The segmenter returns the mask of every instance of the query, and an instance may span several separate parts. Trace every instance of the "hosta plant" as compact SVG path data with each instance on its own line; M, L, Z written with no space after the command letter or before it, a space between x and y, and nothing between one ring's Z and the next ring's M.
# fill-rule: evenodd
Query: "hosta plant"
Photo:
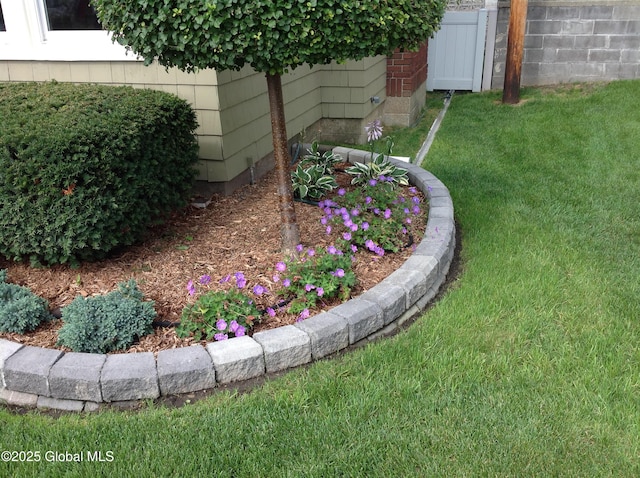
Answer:
M325 167L319 164L315 164L305 168L303 164L299 164L296 169L291 175L294 194L301 199L307 199L316 201L337 187L336 181L334 177L325 173Z

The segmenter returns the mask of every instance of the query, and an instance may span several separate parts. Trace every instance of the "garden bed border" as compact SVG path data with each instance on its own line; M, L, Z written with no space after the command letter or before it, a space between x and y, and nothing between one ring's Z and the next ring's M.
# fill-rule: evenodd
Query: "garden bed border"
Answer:
M453 258L455 243L454 207L448 189L436 176L418 166L391 158L394 165L407 169L410 183L422 191L429 201L428 219L424 236L411 255L398 270L364 293L338 306L297 323L229 340L161 351L157 353L101 354L75 353L24 345L0 338L0 403L22 407L76 411L94 411L110 404L115 405L212 389L219 385L242 381L299 366L392 333L408 320L418 315L435 296L444 282ZM337 147L332 151L351 163L369 161L371 153L360 150Z

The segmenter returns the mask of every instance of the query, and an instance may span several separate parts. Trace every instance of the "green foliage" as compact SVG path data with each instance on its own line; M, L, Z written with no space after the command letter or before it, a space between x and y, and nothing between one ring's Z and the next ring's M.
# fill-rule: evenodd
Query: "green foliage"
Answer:
M118 289L106 295L84 298L79 296L70 304L62 309L62 317L64 324L58 333L58 344L68 347L77 352L104 353L128 348L139 338L152 332L152 322L156 316L152 301L143 301L143 294L138 288L135 280L131 279L127 282L118 283Z
M350 184L363 185L372 180L380 181L392 188L398 185L407 186L409 183L409 178L407 175L407 170L399 167L393 164L383 154L378 154L368 163L356 163L352 166L348 167L345 171L353 176Z
M93 0L100 22L114 34L114 40L126 46L144 58L147 65L156 59L160 64L190 71L196 68L239 69L246 64L261 72L279 74L303 64L327 64L333 60L342 61L390 53L398 47L415 49L434 33L438 27L446 4L445 0L397 0L393 1L365 0L356 2L349 0L247 0L240 2L233 0L202 1L198 0L178 0L170 2L163 0L128 1L114 0Z
M406 246L410 240L407 234L407 226L412 222L412 217L422 213L421 200L415 188L395 188L392 181L371 180L361 187L349 192L339 191L339 195L321 204L325 212L326 221L334 225L335 229L344 228L343 236L359 246L363 246L369 250L379 255L383 255L385 251L398 252L401 248Z
M0 84L0 240L0 254L12 259L30 258L34 262L53 264L101 258L116 247L129 245L143 238L149 226L161 222L172 210L185 204L195 173L194 166L197 160L197 143L193 133L197 125L194 112L186 102L166 93L125 87L61 84L53 82L44 84L26 83Z
M305 168L303 164L299 164L296 169L291 173L293 193L302 199L308 198L312 200L317 200L338 186L334 177L325 173L325 167L320 164L314 164Z
M304 250L299 246L300 257L286 261L286 270L282 272L282 280L283 288L277 293L286 300L291 300L289 307L289 312L297 314L316 305L319 301L337 298L343 301L348 300L357 280L353 268L353 261L350 251L343 251L331 246L327 249L321 248Z
M330 175L334 174L336 165L344 160L339 154L334 154L333 150L329 150L322 153L320 151L318 142L314 141L311 146L306 155L301 159L300 164L306 167L312 165L322 166L323 174Z
M183 310L180 324L176 328L176 332L179 337L193 336L197 340L222 340L228 338L230 333L237 337L243 335L259 321L261 314L254 301L239 288L235 288L227 291L215 291L211 290L199 296L195 303L187 306Z
M21 334L34 330L41 322L50 320L52 317L49 311L48 302L44 299L35 295L27 288L14 284L6 283L7 275L7 270L0 270L0 332L16 333Z

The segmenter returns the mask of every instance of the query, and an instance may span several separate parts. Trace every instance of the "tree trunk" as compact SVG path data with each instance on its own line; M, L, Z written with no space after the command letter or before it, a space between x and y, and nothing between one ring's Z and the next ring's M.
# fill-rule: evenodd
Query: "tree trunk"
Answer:
M505 68L505 78L503 90L503 103L512 104L517 104L520 98L521 69L522 65L528 0L511 0L506 61Z
M266 73L267 81L274 153L277 187L281 219L281 238L282 252L288 255L296 255L296 247L300 242L299 228L297 223L294 205L292 185L289 169L290 157L288 152L286 126L281 78L279 74L273 74Z

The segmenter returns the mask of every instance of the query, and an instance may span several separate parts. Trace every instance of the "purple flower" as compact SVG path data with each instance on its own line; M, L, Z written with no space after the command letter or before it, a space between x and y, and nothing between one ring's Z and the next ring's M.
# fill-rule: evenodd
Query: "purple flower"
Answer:
M238 327L234 333L235 336L238 337L244 336L246 333L246 329L244 326L240 325L238 325Z
M331 226L330 225L326 227L326 233L327 235L331 234L332 230Z
M407 224L411 224L412 221L411 218L407 217L405 220L405 221Z
M318 287L316 292L318 297L322 297L324 294L324 289L322 287Z
M229 325L229 331L235 334L238 329L240 326L236 320L232 320Z
M350 241L352 237L350 232L344 232L342 236L344 240L349 241Z
M344 196L346 194L346 190L344 188L340 188L337 192L338 195L340 196Z
M355 208L353 210L352 208L351 215L354 216L358 216L360 212L359 209Z
M370 250L372 251L375 249L376 245L371 239L369 239L365 241L365 247Z
M309 249L307 253L309 257L310 256L311 257L315 255L315 249Z
M258 284L256 284L253 288L253 292L256 296L260 296L265 293L265 288L262 286Z
M372 186L372 187L377 185L377 180L375 179L370 179L368 182L369 185Z
M378 179L379 181L383 182L387 181L387 177L383 175L380 175Z
M199 280L200 284L205 285L209 284L211 282L211 278L210 276L205 274L206 275L202 275Z
M413 213L416 215L418 215L421 211L420 207L416 205L414 205L412 209Z
M356 232L358 229L358 225L354 223L352 223L350 227L350 229L352 232Z
M372 202L372 198L370 196L366 196L365 198L365 202L366 204L370 204Z
M303 246L302 244L298 244L296 247L297 252L301 252L303 250Z
M332 255L335 255L337 252L337 250L335 246L331 245L327 247L327 252Z
M220 279L219 283L221 284L225 283L229 281L231 277L231 275L226 275L226 276L221 279Z
M365 130L367 134L367 141L372 142L377 140L381 138L383 129L380 120L376 119L365 126Z
M270 307L267 307L266 311L269 316L271 317L275 317L276 313L274 309Z
M189 293L189 295L195 295L196 291L196 286L194 285L192 280L191 279L188 283L187 281L187 290Z
M353 253L357 252L358 249L357 246L352 244L351 247L352 252L355 252Z
M377 245L374 251L378 256L383 256L385 252L383 248Z
M275 283L279 282L280 278L278 274L274 274L272 278Z
M417 192L418 192L416 187L411 187L408 189L411 194L417 194Z
M366 231L367 230L368 230L370 226L368 222L364 221L361 225L362 230Z
M285 287L289 287L291 284L291 282L289 278L285 278L283 282L283 286Z
M308 318L310 317L310 313L308 308L306 308L299 314L298 318L299 320L303 320Z
M228 339L228 335L223 333L218 333L214 335L214 340L219 341L226 340Z
M220 331L223 331L227 329L227 322L223 319L218 319L216 322L216 329Z
M276 264L276 270L280 272L284 272L285 271L287 267L285 263L281 261Z
M327 224L327 220L326 216L323 216L320 220L320 221L322 225L326 225Z
M385 219L389 219L391 217L392 213L392 211L388 208L387 208L384 213L384 217Z
M305 286L305 290L308 292L312 290L313 289L315 289L315 286L311 284L307 283Z
M413 196L411 199L414 204L419 204L420 202L420 198L416 196Z
M375 215L379 215L380 213L380 209L378 208L374 208L373 212L374 212Z
M344 277L345 273L345 272L343 269L339 268L334 272L332 272L333 275L339 277Z

